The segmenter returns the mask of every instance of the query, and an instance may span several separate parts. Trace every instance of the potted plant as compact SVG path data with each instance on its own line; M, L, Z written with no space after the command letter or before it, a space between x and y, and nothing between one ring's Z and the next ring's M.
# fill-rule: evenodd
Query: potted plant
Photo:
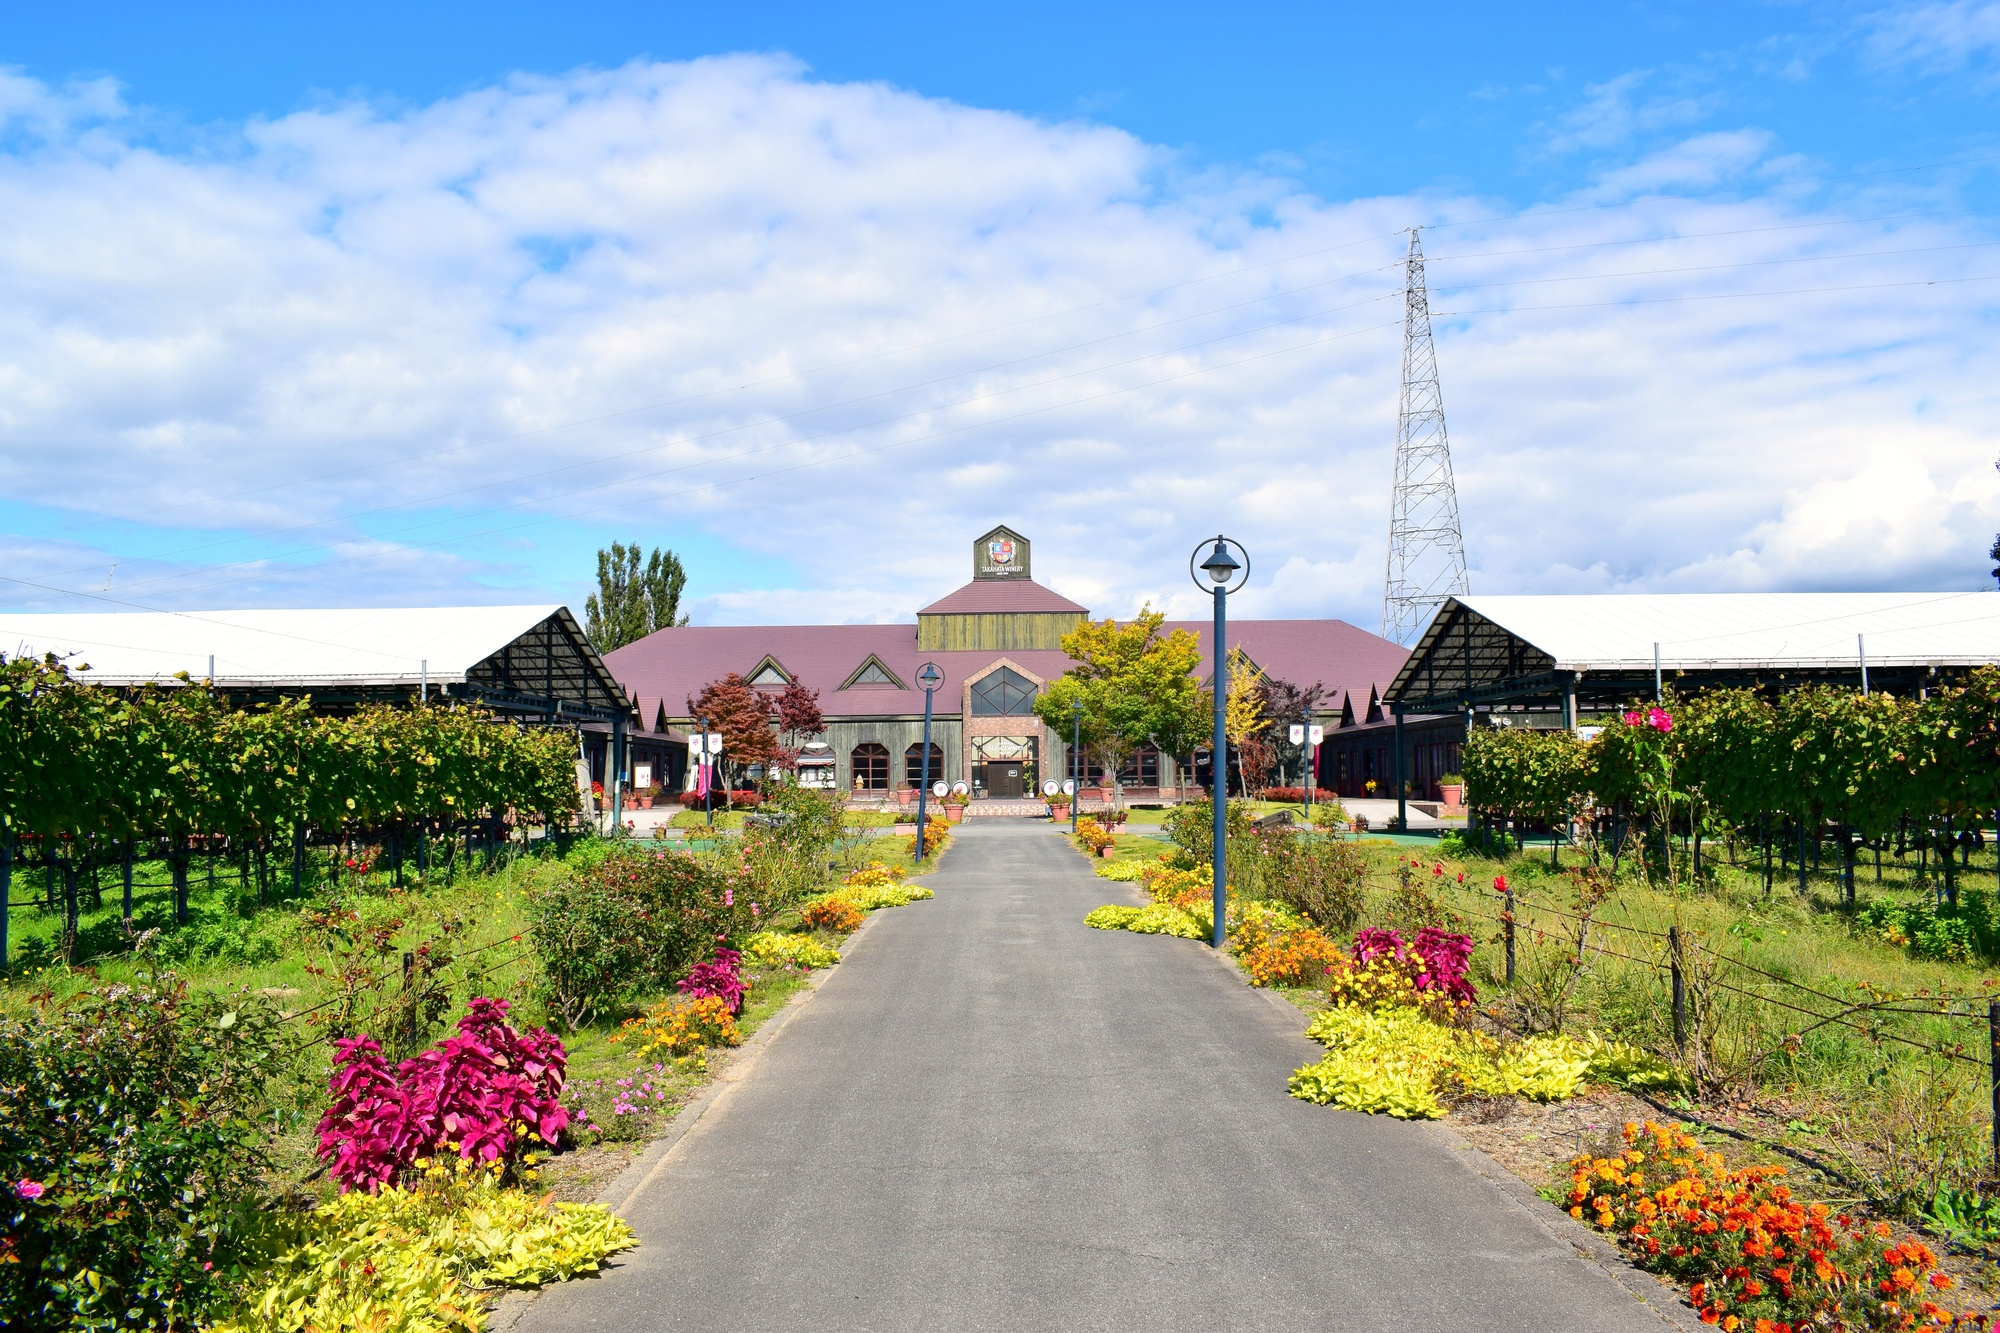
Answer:
M660 784L653 783L642 789L637 793L640 809L651 809L661 792Z
M1462 776L1455 774L1448 774L1439 779L1440 798L1447 808L1457 809L1463 806L1464 784Z
M900 805L907 806L912 804L917 794L916 788L904 784L896 790L896 797Z
M947 820L952 823L962 822L966 803L966 797L963 793L953 790L944 797L942 802Z
M603 786L601 782L593 781L590 788L592 805L594 810L602 810L605 795Z

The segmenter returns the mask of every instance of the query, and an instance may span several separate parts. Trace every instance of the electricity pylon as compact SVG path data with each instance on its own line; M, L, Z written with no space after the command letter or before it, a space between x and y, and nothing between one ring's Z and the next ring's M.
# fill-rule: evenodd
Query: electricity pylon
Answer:
M1406 304L1397 443L1383 615L1383 636L1406 645L1448 596L1468 592L1467 574L1428 308L1424 263L1417 230L1412 228L1406 264Z

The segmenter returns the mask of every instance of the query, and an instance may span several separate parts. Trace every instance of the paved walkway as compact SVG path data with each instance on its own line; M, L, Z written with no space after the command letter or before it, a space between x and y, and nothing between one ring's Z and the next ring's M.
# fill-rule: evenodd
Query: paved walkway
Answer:
M1090 907L1136 896L1094 875L1044 824L995 821L965 827L931 883L937 899L883 913L727 1098L697 1124L625 1210L643 1243L606 1276L552 1288L527 1310L521 1330L1142 1330L1662 1330L1663 1316L1567 1243L1547 1206L1495 1187L1434 1127L1313 1107L1285 1095L1287 1073L1316 1054L1297 1015L1248 988L1198 943L1083 928Z

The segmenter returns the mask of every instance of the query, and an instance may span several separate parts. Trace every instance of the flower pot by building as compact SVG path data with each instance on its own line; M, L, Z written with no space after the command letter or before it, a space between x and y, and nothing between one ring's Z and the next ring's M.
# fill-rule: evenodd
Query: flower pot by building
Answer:
M957 823L962 822L964 811L964 806L955 804L945 806L946 819L951 823Z
M1439 789L1444 805L1449 808L1458 808L1462 806L1464 789L1462 785L1441 785Z
M897 790L896 795L900 805L909 806L914 802L917 795L916 789L911 787L904 787Z

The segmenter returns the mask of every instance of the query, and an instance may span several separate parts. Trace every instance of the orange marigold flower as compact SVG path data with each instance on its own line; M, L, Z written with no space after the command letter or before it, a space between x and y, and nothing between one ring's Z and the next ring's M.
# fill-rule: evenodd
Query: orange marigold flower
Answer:
M1932 1273L1928 1279L1934 1288L1941 1290L1949 1289L1955 1284L1955 1280L1949 1275L1942 1273Z

